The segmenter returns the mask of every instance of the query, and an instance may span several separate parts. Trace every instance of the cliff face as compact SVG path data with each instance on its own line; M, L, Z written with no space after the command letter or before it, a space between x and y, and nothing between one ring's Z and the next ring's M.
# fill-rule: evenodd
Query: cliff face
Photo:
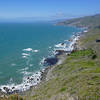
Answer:
M78 42L78 46L79 46L83 49L75 51L66 57L66 59L61 65L55 66L54 66L52 71L51 69L51 76L50 80L48 80L40 84L36 87L34 87L29 91L26 92L24 96L25 99L28 100L99 100L100 98L100 41L100 15L94 15L96 16L91 16L80 18L70 20L58 23L56 24L65 25L75 26L82 27L88 27L88 32L85 32L83 36L82 35L80 39ZM11 100L18 100L16 99L8 99ZM5 99L0 99L3 100ZM22 98L21 100L23 100Z

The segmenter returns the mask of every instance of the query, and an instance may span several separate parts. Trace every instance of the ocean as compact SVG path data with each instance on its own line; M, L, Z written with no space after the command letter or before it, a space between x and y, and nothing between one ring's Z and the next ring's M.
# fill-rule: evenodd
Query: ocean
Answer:
M42 23L37 22L33 23L0 23L0 86L2 89L2 86L8 86L12 85L14 86L18 86L24 82L25 84L26 77L31 76L40 71L42 69L46 67L42 65L41 62L44 59L42 58L46 58L49 56L53 55L53 51L56 45L60 43L64 43L64 42L72 37L72 35L80 31L80 29L74 27L60 26L53 25L53 23ZM30 83L33 84L36 82L34 80L34 83ZM37 77L36 75L33 77ZM36 74L38 75L40 73Z

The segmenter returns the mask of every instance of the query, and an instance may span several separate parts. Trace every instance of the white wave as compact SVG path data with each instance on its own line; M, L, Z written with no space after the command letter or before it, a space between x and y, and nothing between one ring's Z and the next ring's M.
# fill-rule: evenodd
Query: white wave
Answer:
M16 66L16 64L14 63L12 63L11 66Z
M27 49L23 49L23 51L32 51L32 48L25 48Z
M21 70L19 71L28 70L28 67L24 67L26 68L20 69Z
M66 46L66 44L64 43L60 43L56 45L55 46L55 47L60 48L65 48Z
M89 30L84 30L84 33L87 33L88 31Z
M34 65L32 64L28 65L31 67Z
M49 46L49 50L50 49L53 47Z
M36 52L35 53L39 52L39 50L32 50L32 52Z
M27 56L22 56L22 58L27 58Z
M26 75L24 76L27 76L31 74L33 73L31 72L27 72L26 70L19 73Z
M61 43L57 45L55 45L56 49L55 47L53 53L55 55L59 53L55 51L60 50L63 51L61 50L66 51L66 54L70 53L74 50L75 46L74 44L77 42L77 39L78 41L80 36L79 35L75 36L77 35L73 35L70 40L71 40L68 46L65 44L61 45L63 44Z
M34 86L37 85L38 83L40 83L40 80L41 80L41 72L34 73L32 76L26 76L23 78L23 80L21 84L15 85L14 83L13 84L4 85L0 86L0 88L2 90L2 92L7 93L6 89L8 90L8 92L19 91L19 92L22 92L27 90L30 89L31 86ZM5 88L7 88L5 89ZM28 72L27 72L28 73ZM29 72L30 73L30 72Z
M65 40L63 41L68 42L68 40Z
M23 53L22 54L22 58L28 58L30 55L31 54Z
M24 56L30 56L30 54L24 53L21 54Z
M26 72L24 71L26 71L30 68L26 67L22 69L18 69L17 72L17 73L21 73L22 74Z
M70 51L74 50L74 45L77 41L77 39L78 41L80 36L74 36L71 43L69 45L67 49L66 50L66 51Z
M40 62L40 64L41 66L44 62L46 58L44 56Z

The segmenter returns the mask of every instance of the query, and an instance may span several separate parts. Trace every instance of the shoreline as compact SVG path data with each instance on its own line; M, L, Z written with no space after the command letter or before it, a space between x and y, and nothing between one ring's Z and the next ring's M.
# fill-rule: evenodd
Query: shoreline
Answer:
M11 92L11 94L7 89L8 93L2 92L2 90L0 90L1 92L0 93L4 95L8 95L18 93L19 94L23 94L24 92L31 91L29 90L33 87L37 87L39 83L40 84L46 81L48 81L51 77L51 72L54 68L56 66L62 64L64 60L65 60L67 55L71 53L73 51L77 49L77 42L81 36L84 32L83 31L79 33L75 35L74 34L74 38L70 38L73 40L70 40L70 44L68 48L70 48L70 49L66 51L67 50L63 51L65 50L61 51L60 50L56 52L60 52L60 54L55 54L55 56L58 60L56 63L56 64L49 66L42 70L40 70L41 75L40 76L40 82L39 82L35 85L30 86L30 88L25 90L26 91L18 91L16 90Z
M81 49L79 47L78 41L79 43L81 36L85 33L84 29L81 33L80 31L81 34L79 34L76 36L75 37L73 40L75 42L71 44L70 47L72 46L73 50L72 48L72 51L69 51L71 52L66 54L65 51L63 54L59 55L57 55L58 60L59 59L57 63L55 65L49 66L46 68L45 68L43 73L42 74L41 78L42 78L41 82L36 85L37 86L32 86L29 90L25 91L18 95L24 95L28 93L26 92L30 92L32 88L36 88L40 85L45 83L43 82L45 82L53 78L52 73L53 69L57 66L62 64L66 59L67 55L73 52L74 50L75 52L77 48L77 50Z
M78 36L74 36L76 37L72 40L75 41L70 44L71 50L71 51L66 53L65 51L63 54L57 56L58 60L59 59L57 63L56 64L52 66L47 69L48 71L46 75L45 80L48 81L51 77L50 76L52 75L50 75L53 69L57 66L62 64L66 59L67 55L72 53L72 52L77 50L78 49L79 49L78 41L80 40L81 35L82 35L86 32L79 32L83 34L78 35L80 34L76 35Z

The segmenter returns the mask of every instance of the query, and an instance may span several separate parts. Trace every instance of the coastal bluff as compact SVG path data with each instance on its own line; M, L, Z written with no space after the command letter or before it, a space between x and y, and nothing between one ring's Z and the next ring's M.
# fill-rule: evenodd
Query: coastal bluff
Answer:
M100 43L95 41L100 40L100 14L98 14L93 16L88 16L80 18L72 19L61 22L58 22L57 25L73 26L83 28L85 28L86 31L85 31L77 42L77 47L79 48L68 55L63 57L65 58L63 62L59 65L50 66L54 69L49 68L50 74L50 79L43 81L39 84L37 86L33 87L29 90L23 93L8 95L1 94L0 100L100 100Z

